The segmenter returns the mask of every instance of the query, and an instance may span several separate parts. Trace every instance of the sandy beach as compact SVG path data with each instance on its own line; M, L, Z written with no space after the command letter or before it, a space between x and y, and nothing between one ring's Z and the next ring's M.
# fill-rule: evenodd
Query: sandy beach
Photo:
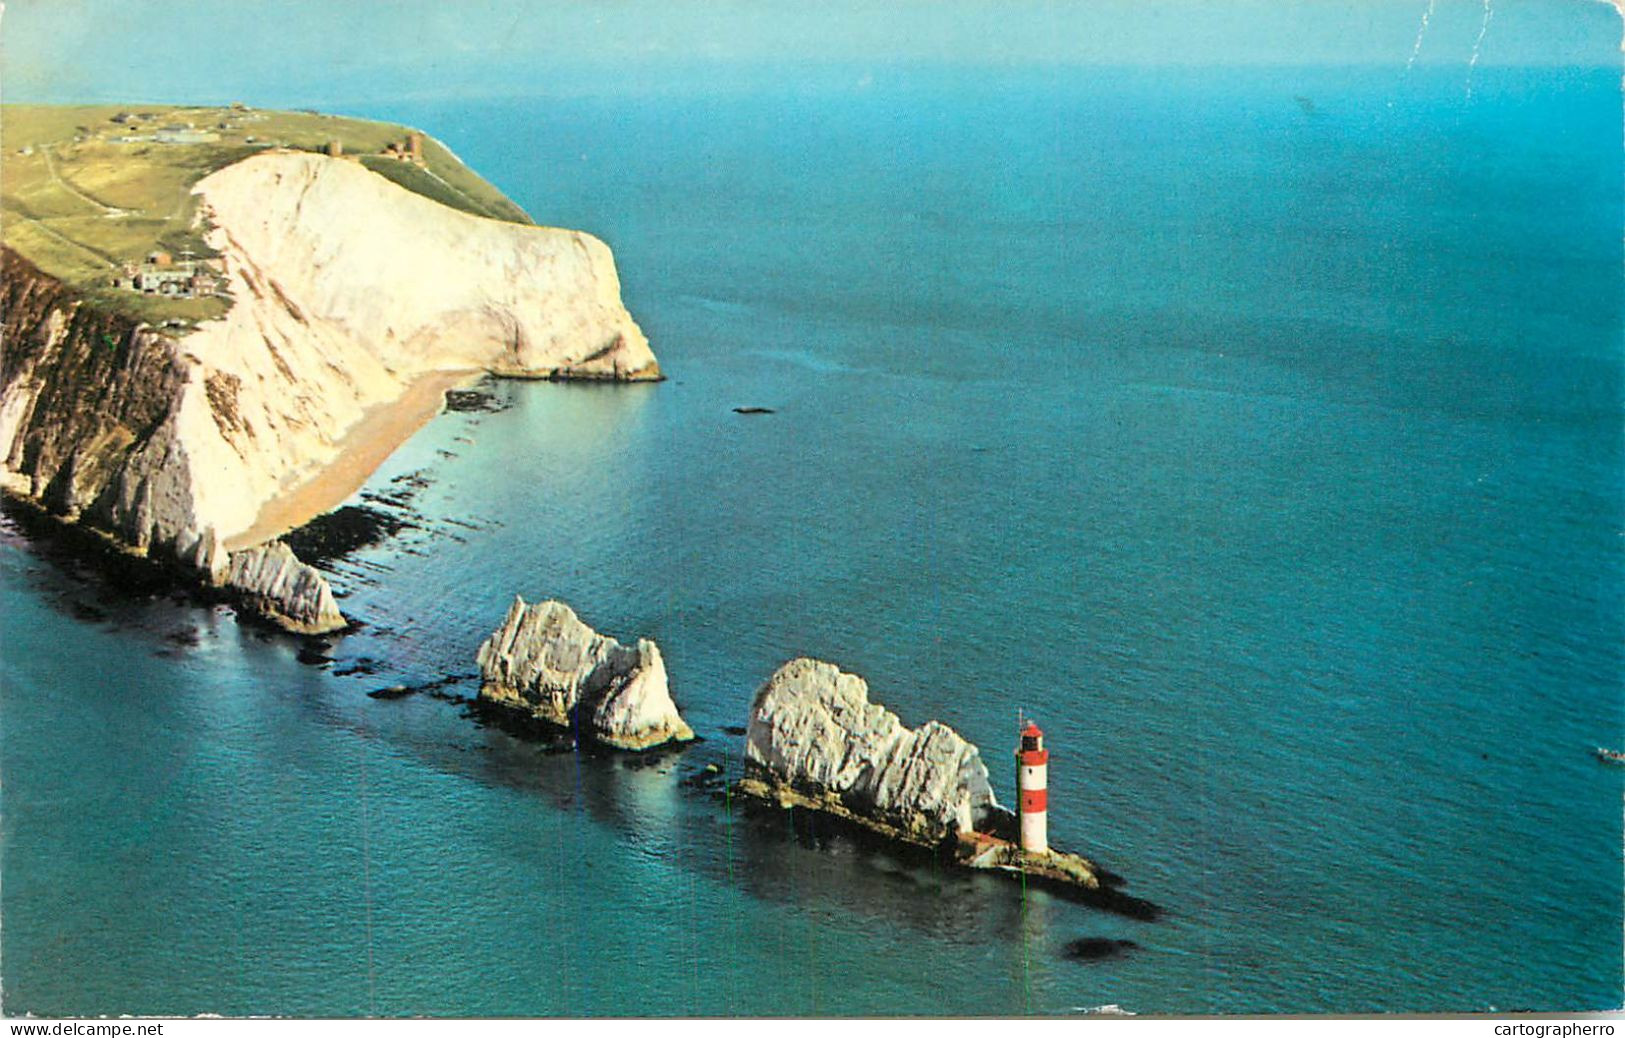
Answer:
M262 506L252 526L225 541L226 550L235 551L273 539L336 507L355 493L394 450L443 410L446 391L479 378L484 372L480 369L461 369L428 373L412 383L399 399L372 407L340 442L338 455L315 476L280 493Z

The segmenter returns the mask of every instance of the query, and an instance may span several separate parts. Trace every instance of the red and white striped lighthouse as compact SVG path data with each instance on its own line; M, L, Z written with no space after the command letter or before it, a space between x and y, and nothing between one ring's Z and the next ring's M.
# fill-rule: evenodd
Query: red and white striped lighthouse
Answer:
M1043 854L1048 851L1047 836L1047 769L1048 753L1043 744L1043 732L1034 722L1028 720L1020 732L1020 742L1016 754L1018 766L1017 784L1019 804L1019 837L1021 850Z

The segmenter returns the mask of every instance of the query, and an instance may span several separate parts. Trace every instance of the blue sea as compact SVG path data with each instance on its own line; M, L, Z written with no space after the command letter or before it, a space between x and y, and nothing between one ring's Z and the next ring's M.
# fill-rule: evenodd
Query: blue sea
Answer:
M1479 68L1467 95L1461 69L1384 67L974 70L914 66L737 91L395 103L351 112L425 126L546 224L591 230L615 249L627 299L671 378L658 386L486 383L494 410L443 414L387 461L356 502L404 524L393 536L324 563L359 631L309 646L168 590L131 588L11 519L0 532L1 982L6 1013L388 1015L1066 1015L1110 1004L1143 1014L1617 1009L1622 997L1622 779L1591 750L1625 741L1625 522L1621 86L1617 68ZM910 725L939 718L979 745L1008 804L1017 709L1041 722L1051 743L1051 838L1108 866L1164 914L1143 922L891 850L777 811L755 812L689 782L708 763L738 777L749 696L779 663L801 653L839 662ZM467 717L475 649L516 595L563 598L605 633L658 640L697 744L653 759L559 752ZM1135 942L1111 959L1075 961L1065 946L1090 936ZM446 679L442 693L378 700L367 692Z

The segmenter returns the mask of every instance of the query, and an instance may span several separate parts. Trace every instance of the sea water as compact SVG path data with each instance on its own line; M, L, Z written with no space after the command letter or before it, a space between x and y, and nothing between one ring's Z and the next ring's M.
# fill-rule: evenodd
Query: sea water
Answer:
M614 247L628 300L671 379L655 386L488 383L492 410L442 415L385 463L357 502L406 524L385 540L325 562L358 632L309 647L169 593L133 593L12 523L2 543L3 1004L10 1014L1066 1014L1111 1003L1142 1013L1597 1009L1621 1004L1621 775L1590 752L1622 739L1621 96L1617 70L1480 69L1468 99L1459 72L1418 68L977 73L916 69L775 91L407 104L355 112L427 126L546 224L589 229ZM1007 804L1018 708L1048 732L1053 840L1105 863L1165 914L1139 922L740 805L688 781L708 763L738 776L749 696L775 666L800 653L839 662L910 725L937 717L979 745ZM563 753L481 724L448 697L369 698L370 690L448 679L450 698L473 694L473 653L516 595L563 598L605 633L658 640L697 744L650 760ZM1100 962L1064 956L1078 937L1127 938L1136 946Z

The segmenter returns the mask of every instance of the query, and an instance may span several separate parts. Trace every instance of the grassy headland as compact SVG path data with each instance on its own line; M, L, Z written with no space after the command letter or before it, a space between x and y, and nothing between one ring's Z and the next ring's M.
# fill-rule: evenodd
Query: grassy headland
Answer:
M190 322L218 315L230 304L226 298L175 299L112 289L109 280L121 265L156 251L210 257L197 216L193 185L212 172L270 148L319 151L338 141L344 154L406 188L460 210L510 222L531 223L523 211L434 140L424 137L421 165L384 155L385 148L405 142L409 127L308 112L267 111L240 107L0 105L0 238L39 267L110 309L147 321L177 320Z

